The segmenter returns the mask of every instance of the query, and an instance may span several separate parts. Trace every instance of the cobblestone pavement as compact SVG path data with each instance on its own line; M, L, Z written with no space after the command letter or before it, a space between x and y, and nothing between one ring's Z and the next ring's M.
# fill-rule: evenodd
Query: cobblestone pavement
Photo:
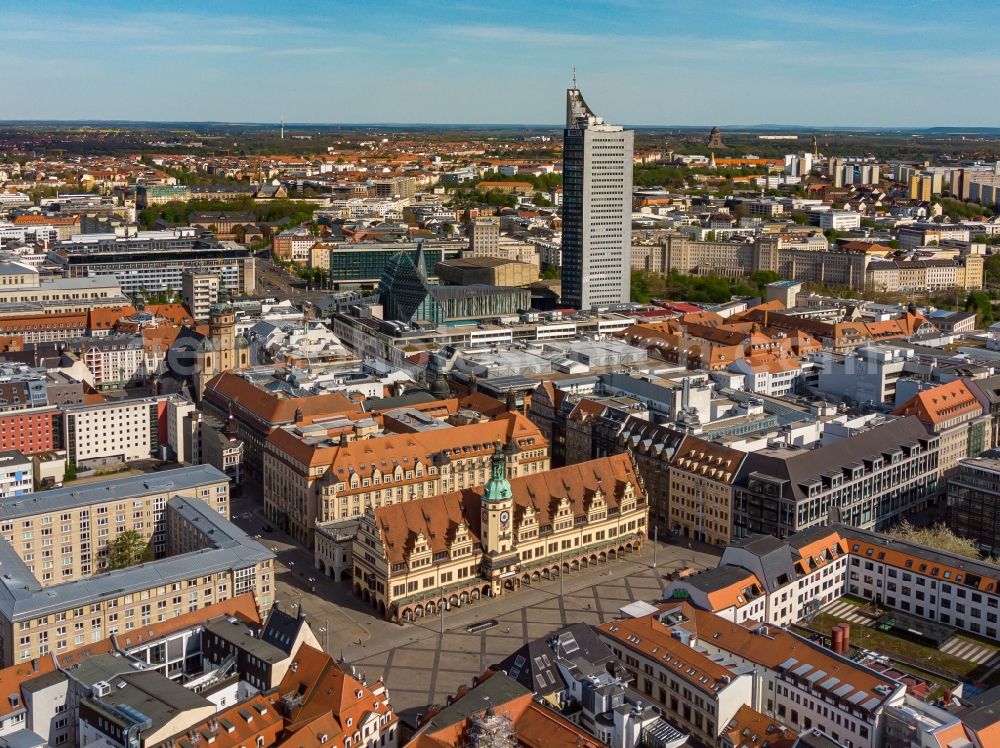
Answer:
M546 582L445 612L443 618L435 615L404 626L380 618L352 594L348 585L324 577L315 570L311 554L278 531L262 532L265 524L252 493L234 501L233 520L277 553L275 598L284 610L301 607L327 651L351 664L370 681L384 678L396 711L404 722L413 725L417 715L430 704L445 702L447 696L524 643L571 622L597 623L615 618L621 606L637 600L656 601L670 572L686 567L715 568L722 550L698 544L693 547L657 543L654 562L653 542L647 542L642 551L622 559L566 575L563 581ZM471 634L465 629L472 623L495 619L498 624L480 633Z
M383 678L388 686L395 709L405 723L414 724L418 713L431 704L441 704L462 685L471 684L472 678L500 661L526 641L535 639L571 622L594 624L616 618L620 607L636 600L657 601L665 583L664 576L671 571L691 564L691 550L661 545L658 551L658 567L652 568L652 553L648 547L640 553L621 561L591 568L566 577L562 596L558 580L445 613L443 636L440 617L433 617L399 628L395 636L373 640L345 649L344 657L370 679ZM467 633L468 624L491 619L497 620L497 625L479 633ZM698 567L714 566L718 560L710 554L696 553Z

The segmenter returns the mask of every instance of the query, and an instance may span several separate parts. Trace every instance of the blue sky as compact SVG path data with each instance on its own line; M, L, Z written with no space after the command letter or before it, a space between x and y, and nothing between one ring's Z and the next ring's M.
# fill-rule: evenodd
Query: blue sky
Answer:
M383 1L324 0L123 2L110 0L23 2L7 0L0 9L0 85L6 94L0 118L267 121L324 122L559 123L564 115L563 93L576 64L579 84L592 108L612 123L693 125L770 123L872 126L1000 126L1000 44L1000 3L934 0L880 0L871 3L692 0Z

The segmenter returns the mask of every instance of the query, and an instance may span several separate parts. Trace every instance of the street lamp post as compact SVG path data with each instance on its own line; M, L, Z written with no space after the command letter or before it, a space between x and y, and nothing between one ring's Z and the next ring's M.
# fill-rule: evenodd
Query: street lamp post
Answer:
M440 634L443 639L444 631L444 610L443 589L443 585L440 589L440 592L443 599L439 601L440 621Z
M653 555L652 566L654 569L657 567L656 554L658 538L658 525L654 525L653 542Z

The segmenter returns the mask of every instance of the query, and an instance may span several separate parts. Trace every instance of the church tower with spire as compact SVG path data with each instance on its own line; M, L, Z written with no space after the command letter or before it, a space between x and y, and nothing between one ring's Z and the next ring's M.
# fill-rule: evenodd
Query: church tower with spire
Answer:
M196 353L196 376L197 394L199 399L209 380L221 373L243 369L249 365L249 346L245 338L236 332L236 317L234 308L228 304L216 303L210 309L209 333L202 341Z

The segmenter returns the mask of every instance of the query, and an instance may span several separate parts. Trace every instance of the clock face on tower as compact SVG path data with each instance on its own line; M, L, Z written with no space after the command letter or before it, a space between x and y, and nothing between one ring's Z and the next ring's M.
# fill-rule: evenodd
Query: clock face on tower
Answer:
M509 511L503 510L500 514L500 519L501 523L506 524L509 520L510 516Z

